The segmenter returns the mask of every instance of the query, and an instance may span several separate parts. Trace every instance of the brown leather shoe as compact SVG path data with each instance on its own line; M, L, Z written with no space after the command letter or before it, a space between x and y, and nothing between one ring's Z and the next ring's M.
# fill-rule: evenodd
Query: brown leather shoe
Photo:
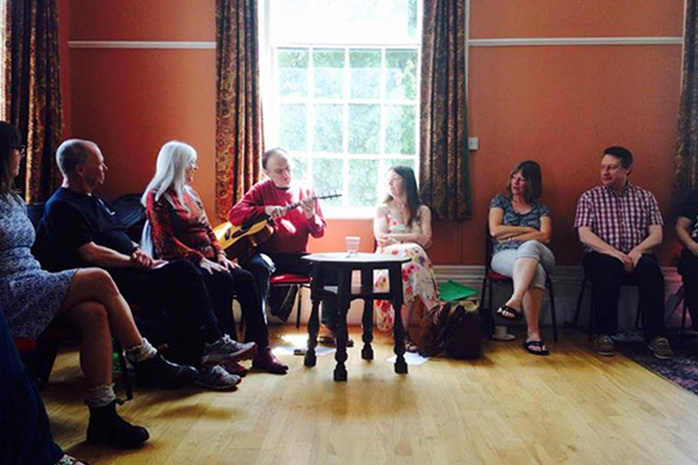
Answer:
M253 368L265 371L269 373L282 375L286 375L289 367L276 358L269 347L265 348L260 351L253 360L252 365Z

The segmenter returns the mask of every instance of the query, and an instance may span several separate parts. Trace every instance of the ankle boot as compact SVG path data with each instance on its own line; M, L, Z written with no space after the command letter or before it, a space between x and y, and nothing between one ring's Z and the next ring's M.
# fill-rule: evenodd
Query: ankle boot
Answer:
M159 353L153 357L134 364L136 383L141 387L154 387L164 389L178 389L183 387L192 385L197 378L198 374L197 370L193 367L186 365L180 365L169 362Z
M136 426L130 424L120 417L116 411L116 401L114 401L103 407L90 407L90 417L87 432L87 441L91 443L98 444L112 445L124 448L134 448L139 446L149 438L149 433L144 427Z

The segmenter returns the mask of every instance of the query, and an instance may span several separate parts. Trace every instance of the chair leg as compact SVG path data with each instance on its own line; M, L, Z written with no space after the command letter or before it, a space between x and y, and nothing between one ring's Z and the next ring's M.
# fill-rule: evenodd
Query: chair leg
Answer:
M641 317L642 315L639 294L638 296L638 303L636 312L635 325L635 329L639 329L641 325Z
M578 327L578 322L581 310L581 307L586 287L586 278L584 278L581 285L580 290L573 321L571 325L573 327Z
M493 307L494 303L493 298L493 285L492 281L485 278L486 282L487 289L489 296L489 300L487 310L487 320L489 328L487 328L490 336L494 332L495 326L495 319L494 315L496 310Z
M493 319L491 309L487 305L487 284L488 282L487 277L484 277L482 282L481 295L481 301L480 305L479 314L484 326L483 330L491 334L493 330Z
M299 329L300 327L302 311L302 297L303 285L299 285L298 292L297 314L296 321L296 328Z
M681 300L683 300L683 304L682 315L681 324L679 333L680 335L680 344L683 344L685 335L685 330L687 311L687 306L686 302L685 297Z
M595 325L594 316L594 288L591 291L591 296L589 299L589 326L587 329L588 334L587 335L587 340L591 343L591 337L594 332L594 323ZM583 283L586 285L586 278Z
M548 288L550 299L550 304L551 318L553 329L553 338L556 343L558 340L558 334L556 318L556 314L554 298L554 293L552 280L548 277L546 281L546 287Z
M485 308L486 298L487 283L487 279L486 275L483 279L481 289L481 308Z
M43 390L47 385L57 355L59 344L59 340L51 337L44 339L40 337L37 341L37 347L34 354L33 365L34 365L33 374L37 382L39 390Z
M122 375L122 380L126 394L127 400L133 400L133 392L132 387L130 381L128 377L128 373L124 353L124 349L118 341L114 340L113 345L114 350L117 352L120 368Z

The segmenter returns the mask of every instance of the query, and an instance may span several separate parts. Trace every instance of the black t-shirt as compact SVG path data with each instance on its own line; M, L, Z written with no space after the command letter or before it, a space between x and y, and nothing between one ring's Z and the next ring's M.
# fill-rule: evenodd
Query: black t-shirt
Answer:
M698 188L690 192L688 198L683 203L679 212L679 216L687 218L691 220L690 230L689 230L691 238L695 241L698 241Z
M46 203L43 216L38 229L36 251L39 259L48 269L58 270L94 265L83 261L76 250L80 247L91 242L117 251L126 255L131 255L135 248L124 226L120 223L117 212L103 199L95 195L86 195L60 187Z

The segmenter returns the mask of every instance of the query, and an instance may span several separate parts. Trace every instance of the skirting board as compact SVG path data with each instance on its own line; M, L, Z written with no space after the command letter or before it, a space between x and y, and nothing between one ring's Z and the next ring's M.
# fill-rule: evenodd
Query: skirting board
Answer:
M560 327L574 319L583 273L582 266L557 266L552 275L552 281L554 286L557 321ZM480 294L484 272L484 266L462 265L441 265L433 267L439 282L452 280L473 288ZM622 291L619 313L619 326L624 327L633 327L637 308L637 289L627 285ZM667 319L675 309L677 302L675 293L681 285L681 279L675 267L662 267L665 280L666 309ZM355 300L352 304L348 317L348 324L352 326L360 326L363 307L362 301ZM494 305L499 306L511 294L511 285L494 285ZM588 288L584 294L578 323L580 327L587 327L590 292ZM311 308L308 290L302 293L302 322L306 324ZM549 297L546 291L541 314L541 325L550 325ZM286 324L295 324L297 304ZM673 315L672 322L677 322L677 315ZM271 322L279 321L273 317L270 317ZM679 318L681 310L677 310Z

